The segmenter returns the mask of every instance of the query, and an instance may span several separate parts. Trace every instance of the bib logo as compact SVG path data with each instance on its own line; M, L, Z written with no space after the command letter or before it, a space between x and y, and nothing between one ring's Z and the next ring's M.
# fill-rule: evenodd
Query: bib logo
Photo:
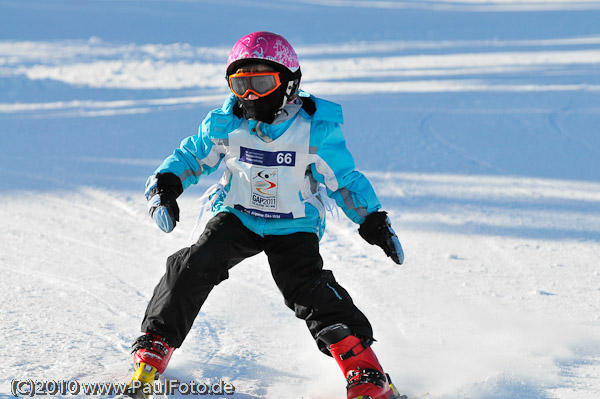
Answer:
M278 172L277 168L252 167L252 181L251 204L256 207L264 209L277 209L277 202L276 198L278 186Z

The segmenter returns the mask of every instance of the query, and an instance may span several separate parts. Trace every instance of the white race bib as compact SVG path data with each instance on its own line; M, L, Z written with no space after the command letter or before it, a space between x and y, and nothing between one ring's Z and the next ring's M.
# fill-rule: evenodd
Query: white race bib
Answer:
M309 162L310 122L298 115L287 131L274 141L266 142L249 132L248 122L244 120L239 128L229 134L229 151L226 156L226 165L231 176L231 185L224 202L225 205L254 216L277 219L284 218L289 219L305 217L305 205L300 196L300 192L304 183L305 172Z

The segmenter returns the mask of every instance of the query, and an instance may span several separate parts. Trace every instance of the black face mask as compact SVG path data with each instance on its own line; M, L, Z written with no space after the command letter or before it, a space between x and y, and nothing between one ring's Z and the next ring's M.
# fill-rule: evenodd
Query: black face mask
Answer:
M244 111L244 114L246 118L255 120L270 124L272 123L279 111L284 105L284 98L286 103L287 99L286 91L287 87L287 82L282 82L280 87L268 96L262 97L255 100L250 100L242 98L238 99Z

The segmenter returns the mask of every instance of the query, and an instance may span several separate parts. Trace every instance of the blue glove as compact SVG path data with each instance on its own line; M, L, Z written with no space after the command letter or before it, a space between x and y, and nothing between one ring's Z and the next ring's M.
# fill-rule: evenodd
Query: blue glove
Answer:
M179 194L183 191L181 183L177 177L169 173L165 174L159 174L151 177L147 180L145 194L148 201L148 209L149 213L159 228L166 233L170 233L174 228L179 220L179 208L176 200Z
M361 237L370 244L379 246L383 249L387 256L392 258L395 263L400 264L404 263L404 255L402 247L396 234L391 226L391 222L386 212L380 211L369 214L360 226L358 230Z
M179 221L179 209L175 200L170 200L163 195L159 194L155 194L150 199L148 205L148 209L151 216L162 231L169 233L174 229L177 221Z

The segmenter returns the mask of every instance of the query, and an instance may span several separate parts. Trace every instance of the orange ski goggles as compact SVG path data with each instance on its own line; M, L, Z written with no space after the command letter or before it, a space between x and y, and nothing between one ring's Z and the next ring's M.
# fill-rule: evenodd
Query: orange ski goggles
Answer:
M264 97L274 92L281 84L279 72L243 72L229 75L228 79L230 88L235 95L242 98L246 98L251 93L259 97Z

